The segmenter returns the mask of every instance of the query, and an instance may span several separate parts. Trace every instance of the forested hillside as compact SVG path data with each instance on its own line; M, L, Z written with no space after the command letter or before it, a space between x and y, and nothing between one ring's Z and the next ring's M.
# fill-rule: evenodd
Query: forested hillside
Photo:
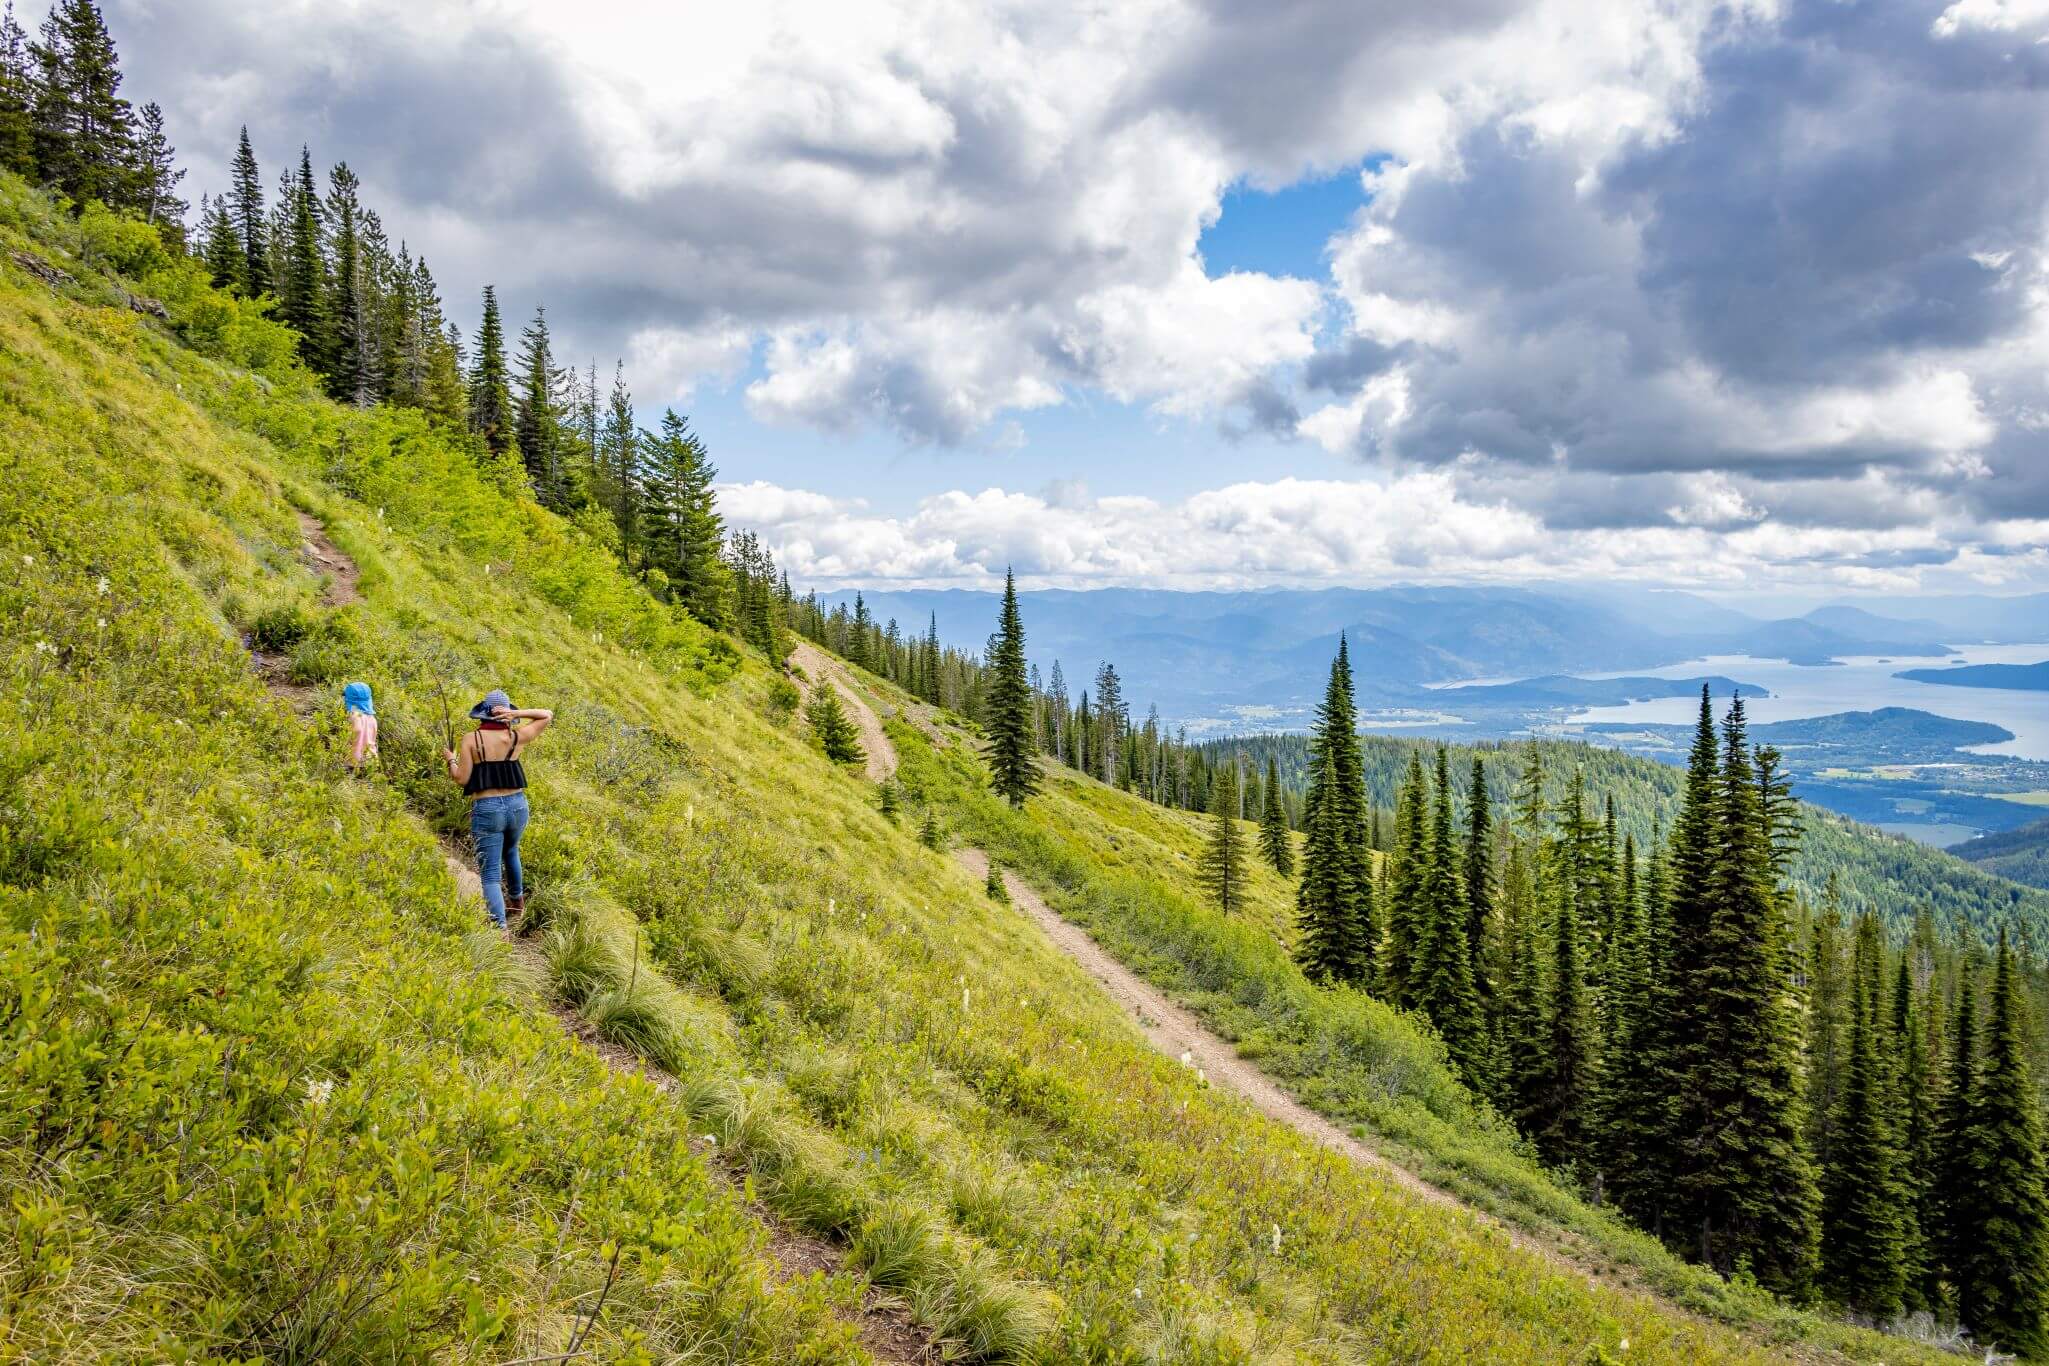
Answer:
M1810 904L1819 904L1832 879L1844 910L1876 912L1895 936L1907 934L1925 910L1943 933L1966 927L1989 945L2003 926L2035 955L2049 944L2049 895L1973 867L1955 855L1858 823L1809 804L1798 806L1802 838L1787 871L1791 886ZM1475 757L1483 759L1489 796L1498 808L1511 799L1518 776L1532 755L1552 777L1584 771L1588 789L1603 804L1613 798L1619 829L1646 848L1657 831L1669 831L1677 815L1684 770L1582 741L1543 741L1449 747L1455 768L1463 775ZM1247 814L1257 814L1262 799L1257 787L1269 759L1275 764L1290 812L1299 826L1300 794L1308 783L1309 737L1275 734L1199 745L1204 775L1214 765L1237 762L1248 776ZM1388 848L1401 781L1418 743L1369 734L1361 737L1364 782L1372 810L1368 821L1381 832L1373 847ZM1425 742L1419 747L1433 753L1438 746Z

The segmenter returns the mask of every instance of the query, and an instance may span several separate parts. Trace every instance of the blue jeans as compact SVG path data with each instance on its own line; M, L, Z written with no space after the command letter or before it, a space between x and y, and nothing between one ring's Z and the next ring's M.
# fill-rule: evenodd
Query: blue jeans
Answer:
M515 899L525 894L518 846L531 812L524 792L476 798L471 804L471 828L478 855L479 872L487 907L494 923L501 929L506 925L506 888Z

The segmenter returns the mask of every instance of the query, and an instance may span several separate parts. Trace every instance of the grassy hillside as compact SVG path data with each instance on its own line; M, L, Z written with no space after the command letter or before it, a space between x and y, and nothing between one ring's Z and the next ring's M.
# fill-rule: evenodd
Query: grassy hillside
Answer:
M1793 885L1811 900L1818 900L1832 872L1839 880L1848 912L1875 910L1896 933L1906 933L1923 907L1942 925L1992 944L2003 924L2037 956L2049 956L2049 892L2023 885L1938 850L1811 805L1801 807L1805 817L1801 847L1790 874ZM1575 765L1586 768L1588 789L1596 798L1615 797L1620 827L1646 842L1654 827L1669 831L1678 812L1683 770L1653 760L1582 742L1542 741L1537 743L1555 799ZM1370 800L1391 809L1416 742L1366 735L1362 741ZM1526 742L1452 747L1454 769L1463 779L1475 751L1487 760L1490 794L1499 805L1508 801L1529 749ZM1282 735L1221 742L1209 747L1213 755L1243 748L1262 768L1269 754L1277 760L1285 784L1306 783L1306 736Z
M771 669L642 596L604 552L522 497L515 481L407 413L346 411L317 398L268 323L207 289L118 224L54 222L15 182L0 180L0 620L0 759L0 1225L0 1325L9 1355L506 1361L572 1351L611 1359L852 1360L863 1279L888 1287L957 1355L1054 1361L1763 1359L1770 1351L1641 1294L1593 1282L1298 1138L1153 1053L1091 983L953 864L877 814L874 790L806 745ZM534 938L515 944L484 933L443 863L462 811L436 770L442 686L461 700L495 683L559 718L532 754ZM386 762L368 781L340 773L339 682L377 684ZM755 1200L844 1249L856 1275L784 1278ZM361 568L360 600L333 606L301 543L304 512ZM662 1088L607 1067L557 1019L558 1015L675 1077ZM1841 1335L1846 1352L1899 1360L1899 1345ZM1436 1066L1421 1053L1381 1060L1419 1079ZM72 276L53 285L18 264L19 251ZM167 323L129 306L128 290L164 301ZM1748 1319L1816 1340L1810 1323Z
M1206 818L1160 807L1064 768L1048 766L1046 790L1018 813L985 792L976 762L957 743L933 742L920 727L893 721L907 789L945 806L960 839L982 846L1027 877L1063 916L1083 926L1117 957L1191 1008L1314 1109L1359 1133L1408 1168L1586 1264L1650 1287L1703 1314L1772 1338L1891 1360L1910 1359L1918 1349L1795 1310L1685 1263L1608 1211L1591 1208L1546 1173L1510 1128L1455 1081L1428 1027L1360 992L1308 983L1288 955L1293 936L1292 884L1257 866L1247 911L1229 917L1210 907L1195 878ZM873 692L893 703L886 685L870 680Z

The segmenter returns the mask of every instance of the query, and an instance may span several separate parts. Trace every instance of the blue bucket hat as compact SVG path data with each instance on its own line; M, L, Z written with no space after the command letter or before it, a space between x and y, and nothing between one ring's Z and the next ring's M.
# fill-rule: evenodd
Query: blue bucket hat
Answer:
M468 711L469 718L476 720L489 720L493 709L500 707L511 708L511 700L503 690L494 689Z
M369 684L361 682L351 682L346 684L343 693L345 712L360 712L367 715L375 716L372 694Z

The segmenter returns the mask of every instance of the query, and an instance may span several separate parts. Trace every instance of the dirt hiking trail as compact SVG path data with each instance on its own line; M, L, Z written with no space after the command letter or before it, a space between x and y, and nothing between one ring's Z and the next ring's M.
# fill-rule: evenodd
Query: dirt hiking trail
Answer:
M1160 1052L1197 1068L1211 1084L1235 1093L1270 1118L1372 1170L1424 1201L1460 1213L1503 1236L1510 1244L1546 1258L1561 1269L1594 1285L1620 1285L1661 1303L1680 1315L1700 1318L1647 1283L1636 1267L1616 1262L1564 1233L1552 1237L1513 1227L1414 1174L1330 1120L1304 1105L1188 1010L1168 998L1096 943L1082 928L1062 918L1027 884L1007 868L1002 875L1013 906L1031 918L1060 950L1090 973L1109 997L1130 1012L1149 1043ZM956 848L954 857L979 880L987 879L988 855L978 848ZM1806 1359L1797 1349L1774 1343L1771 1349ZM1840 1360L1825 1353L1815 1359Z
M1060 917L1026 884L1006 868L1003 877L1013 905L1031 917L1061 951L1084 967L1112 999L1132 1014L1156 1050L1199 1068L1209 1081L1243 1097L1263 1113L1321 1144L1375 1169L1417 1196L1439 1205L1464 1211L1483 1222L1497 1223L1446 1192L1418 1178L1295 1099L1186 1009L1177 1005L1094 942L1084 930ZM956 858L978 878L987 878L988 858L980 848L956 849Z
M798 687L808 701L813 687L825 682L834 687L860 734L865 755L864 774L869 781L881 783L894 776L898 766L898 756L875 711L855 690L847 679L844 665L808 641L798 640L788 660L802 672Z
M321 600L323 607L342 607L359 600L358 585L361 573L355 562L331 542L323 523L301 510L297 517L303 540L302 557L323 576L324 584Z
M864 1288L858 1318L852 1322L864 1350L887 1366L933 1366L947 1359L941 1343L913 1321L906 1303L870 1284ZM845 1250L797 1229L767 1207L749 1201L749 1209L768 1233L767 1255L782 1283L816 1274L835 1275L845 1267ZM359 600L359 569L352 559L333 544L320 521L301 511L297 516L303 539L302 557L323 575L322 606L341 607ZM615 1074L643 1077L665 1093L674 1094L676 1078L603 1036L574 1009L544 990L539 998L567 1032L595 1052ZM289 661L257 654L254 661L269 690L306 717L313 710L316 690L289 682L284 668ZM478 925L487 925L481 879L475 868L448 843L442 843L443 858L458 895L474 913ZM695 1139L692 1144L737 1191L744 1188L745 1174L736 1162L709 1144ZM894 772L895 756L871 711L841 688L866 738L870 732L888 756L889 771ZM546 980L546 964L538 943L511 937L510 952ZM877 750L869 748L871 767Z

